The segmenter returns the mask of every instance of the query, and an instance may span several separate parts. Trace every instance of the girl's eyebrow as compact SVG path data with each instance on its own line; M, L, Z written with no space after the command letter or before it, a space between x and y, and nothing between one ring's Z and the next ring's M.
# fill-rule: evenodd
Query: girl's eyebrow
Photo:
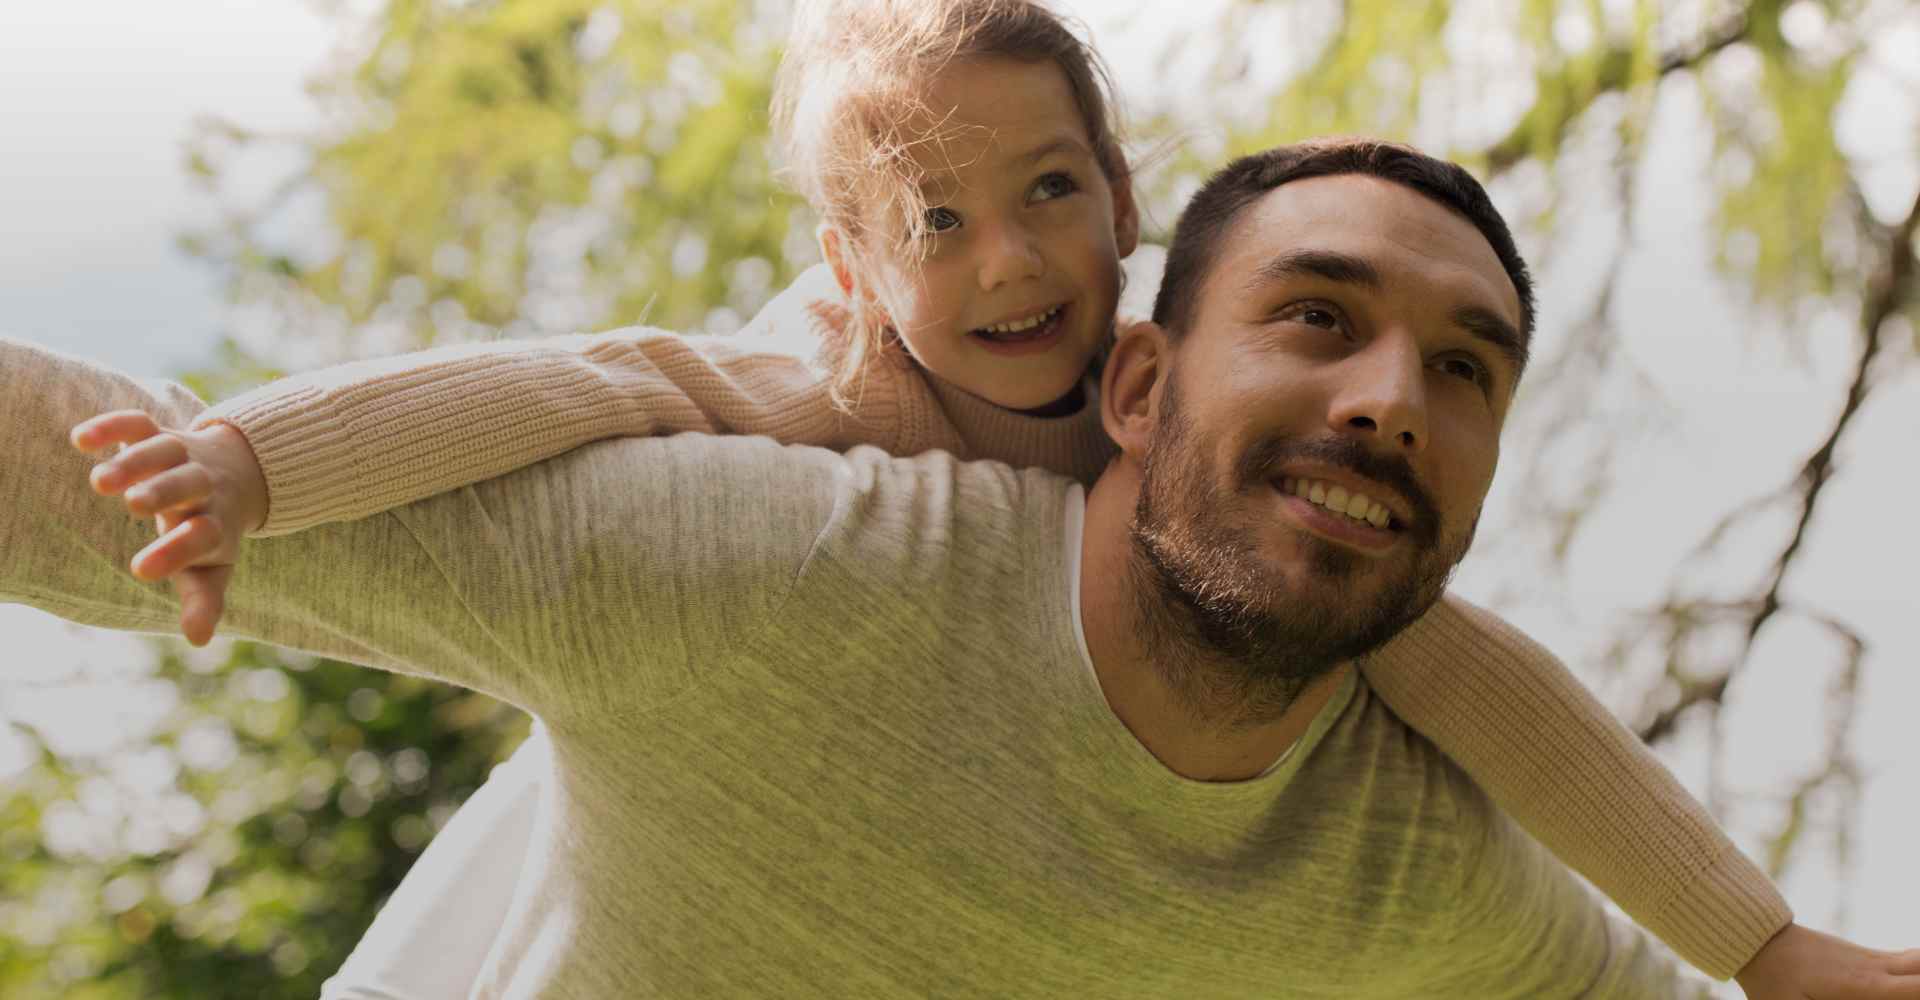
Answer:
M1023 152L1009 156L1001 162L1021 166L1037 163L1049 156L1059 154L1075 154L1088 157L1093 156L1086 144L1070 133L1061 132ZM943 192L947 180L939 175L929 175L919 183L918 187L924 195L930 198L939 197Z
M1075 153L1083 155L1092 155L1085 144L1069 133L1060 133L1028 150L1009 158L1013 162L1025 164L1040 161L1048 156L1060 153Z

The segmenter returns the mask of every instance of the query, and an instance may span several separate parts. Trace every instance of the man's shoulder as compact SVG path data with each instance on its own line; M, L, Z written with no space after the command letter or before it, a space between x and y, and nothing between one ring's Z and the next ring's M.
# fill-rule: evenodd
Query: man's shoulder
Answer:
M1438 839L1456 843L1476 837L1496 808L1484 791L1439 747L1396 714L1361 672L1355 693L1341 718L1323 742L1340 783L1369 790L1364 805L1423 829Z
M1510 854L1518 842L1504 833L1513 822L1473 778L1432 741L1401 718L1372 688L1363 672L1347 718L1340 763L1353 787L1367 788L1367 805L1373 821L1404 824L1410 835L1422 840L1435 857L1445 857L1456 880L1471 880L1479 866L1490 857Z
M939 522L975 526L999 525L1007 530L1038 517L1054 531L1075 482L1042 469L1016 469L998 462L960 459L939 450L901 458L869 445L842 452L804 445L785 445L765 437L685 433L666 437L613 439L592 443L534 466L529 478L559 481L599 503L642 508L667 504L719 505L740 511L811 510L821 519L858 524L913 522L927 528ZM727 503L729 497L751 503Z
M615 438L594 442L546 461L563 465L596 463L703 468L719 474L732 470L774 469L798 472L817 471L845 477L849 488L864 491L905 484L935 489L946 483L973 491L998 492L1016 496L1038 493L1064 496L1074 484L1069 478L1038 468L1018 469L997 461L959 458L945 451L929 451L903 458L866 444L841 452L809 445L785 444L764 436L721 435L687 432L669 436Z

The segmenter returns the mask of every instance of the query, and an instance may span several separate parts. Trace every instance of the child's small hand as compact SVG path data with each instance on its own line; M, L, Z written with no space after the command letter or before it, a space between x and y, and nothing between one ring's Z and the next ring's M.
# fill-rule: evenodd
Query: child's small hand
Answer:
M122 495L127 509L137 517L155 516L161 537L134 556L130 567L134 577L149 581L172 579L181 599L181 632L194 646L208 643L224 610L224 594L245 533L263 523L267 504L266 482L249 443L236 429L220 423L195 431L162 430L146 413L128 410L102 414L77 425L69 436L74 447L91 453L115 444L124 446L118 454L94 466L89 478L95 491L107 496Z

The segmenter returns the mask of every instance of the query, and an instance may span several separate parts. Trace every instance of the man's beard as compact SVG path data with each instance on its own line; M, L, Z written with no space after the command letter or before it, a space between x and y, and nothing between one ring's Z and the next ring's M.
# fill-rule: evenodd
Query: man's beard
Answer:
M1211 477L1205 448L1197 447L1172 382L1143 462L1142 483L1130 529L1136 615L1152 661L1195 713L1251 726L1279 717L1314 679L1383 645L1436 602L1470 544L1478 517L1457 540L1445 545L1437 511L1403 459L1378 456L1349 438L1268 439L1249 451L1236 468L1234 489L1223 489ZM1360 554L1304 532L1298 537L1310 554L1303 567L1284 573L1263 564L1252 516L1234 517L1252 505L1271 503L1272 482L1283 463L1303 458L1351 470L1399 491L1414 506L1406 544L1413 546L1413 563L1372 598L1357 603L1349 581L1367 560Z

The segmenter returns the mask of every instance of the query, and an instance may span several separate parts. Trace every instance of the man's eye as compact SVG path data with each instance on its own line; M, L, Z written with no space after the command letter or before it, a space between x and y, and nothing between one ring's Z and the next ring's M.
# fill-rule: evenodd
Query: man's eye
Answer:
M1324 308L1309 307L1298 314L1301 321L1310 325L1336 330L1339 326L1339 319L1332 311Z
M1490 373L1487 367L1474 358L1463 356L1452 356L1441 361L1441 368L1448 374L1477 385L1486 385L1490 380Z
M1340 313L1331 306L1311 303L1295 303L1284 308L1278 313L1276 318L1300 323L1329 330L1340 331L1344 327Z
M1273 322L1297 322L1345 336L1348 329L1346 318L1338 306L1320 299L1311 299L1311 301L1291 301L1273 314Z
M1033 185L1034 200L1039 201L1053 200L1075 192L1080 189L1072 177L1064 173L1054 172L1043 176Z
M942 207L933 207L926 211L924 218L928 230L935 233L947 231L956 228L960 225L960 220L957 214L950 209Z

